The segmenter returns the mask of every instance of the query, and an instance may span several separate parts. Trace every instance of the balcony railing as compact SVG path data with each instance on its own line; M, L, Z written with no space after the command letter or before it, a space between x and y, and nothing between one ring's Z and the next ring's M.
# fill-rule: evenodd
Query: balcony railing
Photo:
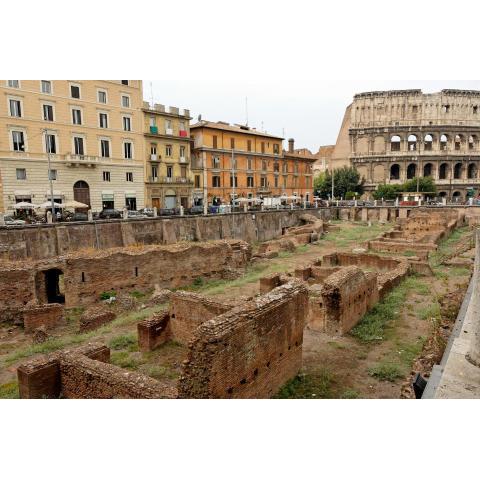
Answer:
M180 163L187 163L187 160L185 156L181 156L179 157Z
M168 135L173 135L173 129L171 128L166 128L165 130L165 134Z
M188 132L185 130L179 130L179 136L182 137L186 137L188 136Z
M193 180L190 179L185 177L160 177L159 180L160 183L175 184L192 184Z
M158 134L158 126L150 126L150 133L153 134Z

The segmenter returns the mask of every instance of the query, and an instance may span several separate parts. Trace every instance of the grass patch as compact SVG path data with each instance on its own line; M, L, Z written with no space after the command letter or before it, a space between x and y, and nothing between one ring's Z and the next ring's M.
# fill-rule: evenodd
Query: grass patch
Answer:
M0 399L19 399L18 382L14 381L16 382L11 382L0 385Z
M347 389L341 394L340 398L343 399L358 399L360 396L359 392L353 389Z
M116 297L117 295L116 291L103 291L105 292L101 292L99 296L100 300L107 300L112 297Z
M133 298L137 299L141 299L145 297L146 297L146 293L138 291L135 290L135 291L130 292L130 294Z
M328 341L327 344L332 347L336 349L340 349L341 350L346 348L345 346L335 341Z
M155 365L148 368L147 373L148 376L161 380L166 378L172 380L178 378L179 373L166 366L160 365Z
M137 336L132 333L128 334L120 335L111 339L109 343L109 347L114 350L122 350L129 349L133 346L137 344Z
M445 260L454 253L455 249L455 244L461 240L463 236L469 233L469 227L462 227L457 229L456 229L451 233L449 237L439 242L438 247L436 251L430 253L430 262L432 267L437 267Z
M295 252L296 253L305 253L309 251L310 247L307 243L306 245L304 245L296 247Z
M137 370L139 366L145 363L145 361L137 358L132 357L132 354L126 351L115 351L111 353L111 359L110 357L111 364L124 368L132 370Z
M383 224L377 223L370 226L355 224L352 228L344 227L337 231L327 232L322 239L327 241L334 242L339 247L347 247L353 244L356 244L370 240L378 236L391 228L391 224Z
M400 366L396 364L391 362L380 362L373 366L368 369L368 374L373 377L381 381L385 381L394 382L399 378L403 377Z
M419 317L423 320L427 320L433 318L439 318L441 314L440 313L440 306L438 302L434 303L426 306L419 309Z
M108 325L93 331L80 334L67 335L61 338L52 338L41 344L33 345L16 350L6 357L3 363L3 367L8 367L17 361L23 358L27 358L36 354L43 354L48 353L70 346L80 344L102 335L112 330L112 327L116 327L134 324L142 320L163 309L165 305L157 305L150 308L143 309L137 312L132 312L118 317Z
M469 276L471 272L469 268L463 267L453 267L449 268L448 273L451 276L456 277L465 276Z
M299 374L283 386L278 393L275 398L286 399L293 399L332 398L332 389L333 375L328 371L324 369L316 372Z

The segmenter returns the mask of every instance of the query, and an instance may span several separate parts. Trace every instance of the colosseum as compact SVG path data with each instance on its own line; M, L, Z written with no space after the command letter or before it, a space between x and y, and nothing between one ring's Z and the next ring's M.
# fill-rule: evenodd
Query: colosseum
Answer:
M353 102L346 110L342 125L332 157L333 168L352 163L365 179L365 190L367 194L376 189L377 185L385 183L389 184L402 183L417 176L432 177L437 185L438 196L457 202L464 202L468 192L478 194L480 151L480 91L462 90L443 90L437 93L426 94L419 90L370 91L355 95Z

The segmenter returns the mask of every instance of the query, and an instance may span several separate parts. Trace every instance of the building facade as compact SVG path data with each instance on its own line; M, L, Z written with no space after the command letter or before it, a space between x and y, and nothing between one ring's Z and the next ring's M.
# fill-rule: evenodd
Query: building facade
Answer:
M147 207L155 207L159 209L169 209L181 206L185 208L191 207L193 202L193 177L191 168L189 110L181 110L175 107L166 108L160 104L156 104L152 107L145 101L143 108L145 164L146 202Z
M143 116L141 110L143 101L142 82L137 80L4 80L0 84L1 99L0 104L0 212L11 212L15 203L23 201L39 204L51 199L48 172L48 150L50 154L54 201L60 203L76 200L86 204L95 212L107 208L123 208L138 209L144 207Z
M301 199L305 197L312 198L311 159L306 159L304 155L293 152L283 152L282 147L283 138L258 131L251 127L240 125L231 125L225 122L216 122L202 121L191 126L192 146L192 166L194 182L194 200L196 205L230 203L233 198L258 198L286 196L297 196Z
M368 194L380 184L399 184L417 176L433 178L437 187L438 195L456 201L465 201L467 195L478 194L480 185L479 171L480 165L480 91L446 90L426 95L419 90L369 92L355 95L353 102L347 109L332 157L333 168L349 163L355 166L366 181L365 187Z

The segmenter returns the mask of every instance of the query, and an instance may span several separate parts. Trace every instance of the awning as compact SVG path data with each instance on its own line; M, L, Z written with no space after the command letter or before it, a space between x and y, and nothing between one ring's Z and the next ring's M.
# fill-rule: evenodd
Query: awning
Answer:
M14 193L15 196L30 196L32 195L31 191L25 190L15 190Z
M114 192L112 191L103 191L101 192L102 200L107 201L113 201L114 199Z
M125 197L128 198L136 198L136 192L134 191L126 191L125 193Z

